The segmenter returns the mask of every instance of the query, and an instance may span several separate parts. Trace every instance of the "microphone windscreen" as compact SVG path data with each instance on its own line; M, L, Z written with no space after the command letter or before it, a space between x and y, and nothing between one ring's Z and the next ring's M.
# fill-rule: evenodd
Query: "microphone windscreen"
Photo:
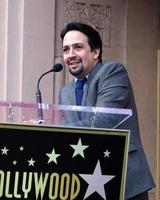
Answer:
M52 71L57 72L61 71L63 69L63 65L59 63L58 63L54 65Z

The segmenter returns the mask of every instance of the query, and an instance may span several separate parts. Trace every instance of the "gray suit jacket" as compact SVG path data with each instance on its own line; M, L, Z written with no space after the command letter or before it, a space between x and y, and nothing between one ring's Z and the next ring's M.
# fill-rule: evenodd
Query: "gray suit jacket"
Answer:
M133 114L132 117L118 127L120 129L125 129L130 130L130 139L129 152L127 172L126 187L125 194L125 199L127 199L149 190L154 187L154 182L150 173L150 172L141 142L139 131L137 114L135 102L133 93L126 69L122 64L114 62L106 62L104 63L98 63L94 69L90 73L86 84L82 101L82 106L91 106L104 107L121 108L132 109ZM65 105L76 105L75 94L75 81L73 80L62 89L59 96L59 103ZM81 122L75 114L71 117L68 122L70 123L74 123L79 126L91 126L91 117L84 113ZM100 119L95 122L96 127L108 128L112 128L112 124L111 119L106 121ZM114 118L113 121L114 124Z

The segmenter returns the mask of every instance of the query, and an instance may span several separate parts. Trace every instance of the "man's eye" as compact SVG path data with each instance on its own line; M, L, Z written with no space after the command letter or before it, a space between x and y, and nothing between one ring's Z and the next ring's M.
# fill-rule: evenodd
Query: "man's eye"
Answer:
M82 49L84 47L81 45L76 45L75 48L78 49Z
M63 52L66 52L70 50L67 48L63 48Z

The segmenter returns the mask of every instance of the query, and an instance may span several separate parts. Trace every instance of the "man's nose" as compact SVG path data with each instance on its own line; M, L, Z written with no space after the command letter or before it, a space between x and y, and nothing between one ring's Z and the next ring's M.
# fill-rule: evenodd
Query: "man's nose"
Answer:
M68 55L70 57L72 57L76 55L76 54L73 48L70 48Z

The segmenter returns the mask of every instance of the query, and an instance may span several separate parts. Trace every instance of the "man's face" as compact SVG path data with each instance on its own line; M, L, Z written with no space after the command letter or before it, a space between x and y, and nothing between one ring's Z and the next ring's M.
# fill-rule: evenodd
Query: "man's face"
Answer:
M71 74L79 79L83 79L94 67L98 61L99 49L98 49L91 51L91 48L88 43L88 39L87 36L79 31L77 31L73 30L66 33L63 40L63 57L65 66L68 67Z

